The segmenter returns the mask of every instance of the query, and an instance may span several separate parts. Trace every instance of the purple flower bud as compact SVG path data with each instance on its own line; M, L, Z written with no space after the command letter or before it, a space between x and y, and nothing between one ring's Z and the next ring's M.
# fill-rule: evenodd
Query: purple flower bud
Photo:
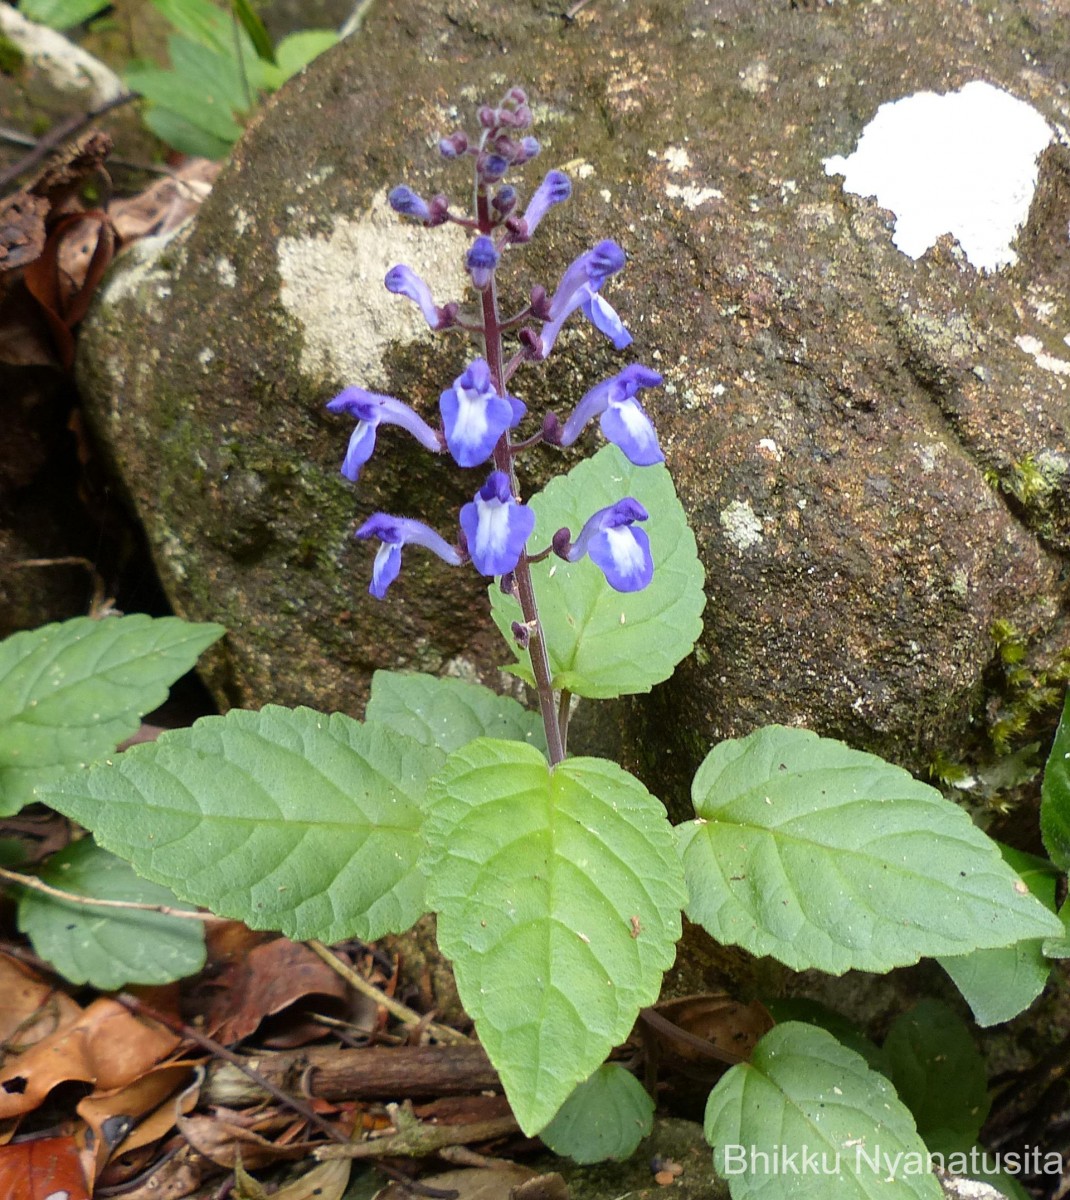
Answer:
M477 168L480 178L487 183L494 183L503 178L509 168L509 162L505 157L499 154L481 155L477 162Z
M515 208L517 201L517 193L515 188L510 185L505 185L497 190L491 202L493 209L501 216L506 216Z
M532 136L526 136L520 140L519 147L520 154L517 160L519 162L524 162L529 161L537 156L541 151L541 146L538 140Z
M495 470L476 494L472 502L463 506L460 515L460 523L466 535L471 560L479 573L486 576L500 575L514 570L535 525L535 513L529 508L519 503L511 494L509 475Z
M442 445L439 434L417 415L411 407L393 397L374 393L351 386L327 403L326 408L333 413L344 413L356 419L357 425L350 439L346 455L341 468L342 475L354 483L359 479L360 471L374 451L377 429L380 424L395 424L404 428L427 449L435 453L441 453Z
M498 123L498 115L497 110L488 105L483 105L478 110L477 117L481 126L487 129L493 129Z
M593 418L599 415L602 430L608 440L619 446L632 463L643 466L665 461L653 425L636 396L641 388L660 386L663 378L656 372L639 364L633 364L612 377L596 385L585 394L559 433L559 445L571 446Z
M567 175L560 171L554 170L548 173L530 199L522 219L522 235L518 240L527 241L531 236L542 219L551 207L568 199L571 194L571 183Z
M522 87L514 86L508 91L503 99L503 103L508 103L518 105L527 105L527 96L526 92Z
M406 265L396 265L387 273L384 282L388 291L401 295L418 304L430 328L434 330L440 328L443 322L442 311L435 305L428 284Z
M401 549L407 544L417 544L429 549L452 566L461 565L462 559L457 549L446 542L440 535L420 521L378 513L371 516L356 532L354 536L363 539L378 537L382 543L375 557L369 592L378 599L383 599L388 588L398 576L401 565Z
M516 127L521 129L530 127L533 122L533 116L530 107L525 103L520 104L517 108L514 113Z
M531 630L527 624L515 621L511 622L511 631L518 647L522 650L527 650L530 643L531 634Z
M412 217L428 223L431 218L431 212L426 202L418 195L406 186L398 186L389 193L388 201L392 209L402 215Z
M574 563L586 555L601 569L611 587L620 592L640 591L649 584L653 575L653 565L648 538L644 531L633 527L634 522L647 520L649 514L635 498L626 497L615 504L597 511L585 524L576 542L566 553L567 560Z
M430 216L428 224L433 227L438 226L444 223L448 220L449 210L449 202L447 197L439 193L431 199L429 206Z
M439 140L439 151L443 158L454 159L466 153L468 146L468 137L463 131L459 130Z
M479 236L474 241L467 254L466 265L475 288L481 292L489 286L500 257L492 239L487 236Z
M483 464L490 458L499 439L506 429L515 426L526 410L518 399L500 396L494 389L488 365L484 359L476 359L454 382L453 387L441 393L440 406L447 445L454 460L463 468Z

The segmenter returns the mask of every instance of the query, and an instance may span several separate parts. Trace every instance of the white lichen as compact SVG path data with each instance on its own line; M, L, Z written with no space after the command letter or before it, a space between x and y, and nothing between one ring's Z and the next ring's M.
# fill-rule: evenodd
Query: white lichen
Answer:
M467 235L454 224L432 229L401 220L389 207L385 188L375 196L369 210L355 217L336 216L331 236L282 237L277 245L281 303L303 328L301 368L310 377L343 380L373 389L386 385L381 357L391 343L427 337L429 331L417 305L386 291L383 282L388 269L403 262L424 278L440 305L463 294L467 281L463 266Z
M752 508L749 501L737 501L730 502L719 514L719 522L725 533L726 538L740 554L763 541L762 522Z
M844 174L844 190L863 196L874 196L878 204L896 214L894 244L909 257L918 258L943 234L953 234L976 269L996 270L1017 260L1011 245L1026 217L1037 184L1037 157L1052 139L1052 129L1031 105L984 81L973 81L958 91L942 95L925 91L880 106L849 157L835 156L824 161L827 174Z

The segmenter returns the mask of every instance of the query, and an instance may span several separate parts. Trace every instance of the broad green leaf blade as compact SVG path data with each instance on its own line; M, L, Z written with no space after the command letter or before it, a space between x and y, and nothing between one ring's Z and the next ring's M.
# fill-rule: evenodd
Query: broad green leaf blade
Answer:
M309 29L293 33L281 40L275 53L278 65L287 79L295 74L310 62L338 42L338 34L331 30L319 29Z
M556 1155L568 1157L581 1165L611 1160L619 1161L630 1157L642 1139L650 1133L653 1126L654 1102L643 1086L629 1071L615 1063L605 1064L574 1090L552 1121L538 1135Z
M522 741L545 752L545 735L539 715L523 708L516 700L498 694L483 686L452 678L441 678L426 674L378 670L372 677L371 692L365 713L366 721L378 721L429 745L436 745L448 754L480 736Z
M911 1110L918 1132L930 1150L941 1153L967 1152L974 1145L990 1108L985 1065L966 1026L948 1006L937 1000L925 999L893 1022L884 1044L885 1075L891 1080L901 1101Z
M649 537L655 568L652 584L640 592L625 594L614 591L589 557L571 565L553 556L531 568L555 686L584 697L605 698L647 691L670 676L675 666L690 652L701 631L704 574L693 536L665 465L635 467L611 444L553 481L529 502L538 519L529 545L536 547L547 545L558 528L569 527L574 538L592 513L629 495L643 504L651 515L643 527ZM532 683L527 656L516 649L511 623L521 618L519 602L493 586L490 590L493 618L521 662L514 672Z
M203 967L206 955L202 923L146 911L116 909L81 905L27 890L18 904L18 927L29 936L37 953L74 984L89 984L102 990L116 990L130 983L160 985L195 974ZM168 888L138 877L129 864L97 846L91 838L85 838L52 855L40 876L45 883L77 895L187 909Z
M828 1200L942 1200L943 1190L929 1169L927 1148L915 1129L913 1119L886 1078L869 1069L862 1057L840 1045L828 1032L812 1026L792 1022L777 1026L761 1039L749 1062L732 1067L711 1091L705 1114L705 1137L713 1148L715 1169L728 1182L733 1200L761 1197L767 1200Z
M771 954L794 969L816 968L837 975L851 968L882 972L929 956L957 954L1060 933L1061 925L1004 863L995 844L974 826L965 813L935 790L877 757L803 730L770 726L742 739L725 741L713 749L697 772L692 789L698 820L676 827L690 893L689 915L721 942L741 945L756 955Z
M232 147L232 141L224 140L197 128L178 114L164 108L151 106L142 112L143 122L155 135L172 148L185 154L217 160L226 158Z
M501 1079L521 1128L532 1134L546 1126L577 1084L590 1075L630 1031L639 1009L657 999L663 971L673 962L685 892L664 808L638 781L610 762L591 758L572 758L552 769L538 751L521 743L479 739L454 752L430 789L426 824L428 902L438 913L438 945L452 961L461 998Z
M1040 821L1044 846L1055 865L1064 871L1070 870L1070 691L1067 692L1062 715L1046 765L1043 779Z
M1011 946L997 949L979 950L965 956L941 957L939 961L968 1003L978 1024L985 1027L1007 1021L1027 1009L1042 992L1050 973L1045 948L1049 943L1037 938L1021 940ZM1026 884L1030 890L1050 911L1054 911L1056 875L1054 867L1046 860L1000 845L1004 859Z
M766 1007L777 1024L793 1021L816 1025L832 1035L840 1044L862 1056L870 1068L881 1072L884 1066L883 1051L845 1016L817 1001L803 997L788 997L766 1001Z
M223 141L233 143L241 136L242 128L234 119L229 107L216 96L206 95L198 82L184 77L174 70L150 67L127 71L125 78L126 85L157 106L175 113L195 127Z
M256 98L248 94L239 66L234 59L216 53L181 35L173 35L168 41L168 51L174 71L186 81L193 84L200 90L205 102L217 110L244 113Z
M207 48L235 59L240 55L243 60L256 58L256 51L247 33L230 13L208 0L151 0L154 7L182 34Z
M58 774L55 768L78 766L112 752L119 743L137 731L141 717L165 701L170 685L194 666L200 653L225 633L221 625L188 623L178 619L134 615L98 620L79 618L17 634L0 643L0 815L11 814L33 798L34 785Z
M318 938L328 943L355 936L366 940L407 929L425 912L423 878L416 866L421 848L422 807L428 780L444 762L441 752L378 725L363 725L343 715L269 706L258 712L233 710L224 717L203 718L190 728L163 734L155 743L132 748L111 764L67 777L41 793L42 799L91 830L99 843L132 863L139 874L166 885L183 898L259 929L277 929L294 939Z
M1044 956L1050 959L1061 959L1070 958L1070 900L1067 900L1057 914L1064 927L1064 932L1061 936L1050 938L1045 940L1042 947Z
M109 6L110 0L19 0L18 9L28 19L58 30L65 30L89 20Z

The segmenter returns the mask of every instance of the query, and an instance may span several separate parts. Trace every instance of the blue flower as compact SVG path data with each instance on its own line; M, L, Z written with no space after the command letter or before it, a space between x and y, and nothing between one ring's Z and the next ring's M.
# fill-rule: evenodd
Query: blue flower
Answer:
M409 216L428 223L432 216L429 206L421 197L406 186L400 186L395 188L389 193L388 202L393 210L402 215Z
M448 544L440 535L420 521L378 513L371 516L356 532L354 536L363 539L378 537L382 543L375 557L369 592L378 599L383 599L388 588L398 576L401 565L401 549L407 544L417 544L429 549L452 566L460 565L463 560L457 548Z
M475 288L480 291L485 290L489 285L500 256L491 238L487 236L478 236L469 249L466 259L466 265Z
M344 413L356 419L357 425L350 438L346 455L341 468L342 475L353 482L358 480L361 469L371 456L375 446L377 426L383 423L399 425L407 430L426 448L435 453L441 453L442 447L440 435L418 416L412 408L393 397L370 392L357 387L349 387L326 404L327 409L333 413Z
M484 359L476 359L454 382L453 386L441 394L440 405L447 447L456 462L464 468L479 465L489 460L502 433L519 423L526 411L524 404L513 397L502 397L494 390L488 365Z
M521 220L520 240L524 241L528 240L551 207L568 199L571 194L571 183L567 175L560 171L554 170L548 173L531 198Z
M654 427L636 396L640 388L659 386L663 382L660 374L640 364L633 364L589 390L565 423L559 439L561 445L568 446L573 444L591 419L600 414L602 430L608 440L616 444L635 465L645 466L664 461Z
M410 267L403 265L396 265L388 272L384 280L387 291L404 296L418 304L431 330L439 329L443 323L443 313L434 303L430 289L426 283Z
M567 268L549 305L548 319L541 332L540 358L546 359L564 322L577 308L581 308L590 321L611 340L616 349L624 349L632 340L613 307L597 293L607 278L621 269L626 261L623 250L614 241L606 240L579 257Z
M633 527L634 522L647 520L649 514L635 498L626 497L615 504L597 511L585 524L576 542L561 555L572 563L587 555L601 569L611 587L620 592L640 591L649 584L653 575L653 565L648 538L644 531Z
M509 475L495 470L476 494L473 501L463 506L460 513L460 523L467 540L467 549L473 563L479 573L486 576L498 576L514 570L535 525L535 514L530 508L519 503L511 494Z

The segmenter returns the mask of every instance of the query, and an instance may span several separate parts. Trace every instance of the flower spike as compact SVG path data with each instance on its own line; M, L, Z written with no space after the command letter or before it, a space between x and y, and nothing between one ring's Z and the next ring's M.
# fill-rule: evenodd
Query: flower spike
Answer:
M509 475L494 470L472 501L461 508L460 521L472 562L480 574L487 576L503 575L514 570L535 525L535 514L530 508L519 503L511 493Z
M522 402L512 397L501 397L494 389L488 364L482 359L476 359L439 398L447 447L455 461L462 467L478 466L489 459L498 440L505 431L519 423L526 410Z
M396 265L388 271L384 281L387 290L392 293L401 295L418 304L429 326L433 330L443 327L445 320L443 312L434 303L430 288L422 278L406 265Z
M408 544L417 544L431 550L450 565L460 565L463 560L457 548L450 545L436 531L419 521L376 512L355 532L354 537L362 539L377 537L382 541L375 558L369 592L378 599L383 599L387 590L400 573L402 547Z
M440 453L443 447L440 435L433 429L409 406L393 397L370 392L357 387L349 387L327 403L326 408L333 413L344 413L356 419L357 425L351 436L341 471L343 476L353 482L357 482L361 469L371 456L375 448L377 427L381 424L396 424L405 429L427 449L434 453Z
M572 445L592 418L599 415L602 430L608 440L617 445L633 464L643 466L665 461L653 425L636 396L639 389L658 386L662 383L662 375L640 364L633 364L588 391L566 422L557 440L562 447Z
M575 543L566 546L567 531L560 531L553 539L554 551L567 560L574 563L587 554L602 571L611 587L620 592L640 591L649 584L653 575L653 564L647 535L643 530L633 527L634 522L647 520L649 515L644 507L632 497L626 497L615 504L599 510L588 519Z

